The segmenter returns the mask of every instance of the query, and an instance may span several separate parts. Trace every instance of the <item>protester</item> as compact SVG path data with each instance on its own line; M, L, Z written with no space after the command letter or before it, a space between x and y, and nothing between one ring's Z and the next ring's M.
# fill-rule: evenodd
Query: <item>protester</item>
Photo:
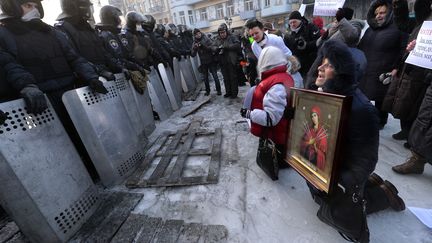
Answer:
M192 46L191 52L191 56L195 57L198 52L199 56L201 65L200 64L199 70L202 76L202 81L203 79L206 89L206 96L210 94L210 88L208 76L210 71L212 75L215 82L216 89L217 91L217 95L221 95L221 88L219 80L217 73L217 66L214 62L214 49L212 49L213 43L209 38L198 29L194 29L193 32L194 38L194 42Z
M408 36L399 30L393 24L393 13L391 3L385 0L376 0L371 5L368 12L367 19L369 26L360 42L359 47L365 54L368 62L365 74L360 82L360 88L369 99L375 101L375 107L380 111L379 115L380 119L380 129L384 128L388 118L388 113L381 109L382 105L388 86L379 79L381 74L391 73L391 77L396 77L398 70L398 65L403 56L405 49Z
M323 56L321 64L318 68L317 73L316 86L325 92L352 97L352 102L346 137L344 142L345 146L342 155L340 170L340 174L338 183L342 185L345 191L339 189L333 194L328 195L321 192L311 185L309 185L313 197L323 208L328 203L334 201L330 198L342 195L342 197L358 197L358 199L365 198L366 202L366 209L367 213L373 213L390 207L397 211L401 211L405 209L405 205L403 201L399 196L395 186L387 180L385 181L375 173L371 174L375 168L378 158L379 134L379 121L376 110L367 98L357 87L354 78L355 63L349 50L347 45L342 42L334 40L329 40L322 46ZM362 220L361 218L351 218L350 221L357 221ZM340 225L341 228L345 227Z
M412 125L416 118L426 90L429 85L431 80L427 80L427 75L431 70L405 63L405 59L409 56L409 50L415 45L415 41L420 30L422 24L424 20L431 20L431 8L430 10L431 0L417 0L415 3L414 8L416 15L416 20L418 24L409 37L409 44L400 68L402 71L400 75L392 81L384 99L382 109L391 113L396 118L400 120L401 131L391 136L397 140L406 140ZM409 147L407 142L404 146Z
M277 47L269 46L262 50L261 54L258 60L258 72L261 78L261 82L248 92L252 95L251 103L240 111L242 117L247 118L251 120L251 133L260 138L260 144L265 138L269 138L276 144L279 166L286 167L286 162L283 161L285 153L287 138L287 132L289 124L289 119L284 116L287 105L289 101L289 94L290 88L294 86L294 81L287 72L287 60L284 54ZM268 129L267 118L271 121L272 127Z
M320 32L317 26L313 24L308 22L298 11L293 11L289 16L289 21L290 29L289 33L285 34L284 39L285 44L293 53L300 61L301 67L299 71L304 79L311 66L317 55L317 50L316 41L320 36Z
M400 31L409 34L411 33L416 25L416 23L415 19L410 17L409 14L408 1L406 0L392 0L392 5L394 13L394 22ZM423 11L427 11L426 7ZM416 3L418 2L417 0Z
M226 98L236 98L238 94L238 86L237 71L236 71L238 59L238 51L240 48L240 41L230 33L225 25L221 24L218 29L218 35L214 43L214 48L218 57L218 61L221 68L222 73L224 80L225 90L226 92L224 96Z
M295 87L303 87L303 79L298 72L301 67L301 65L298 59L292 55L292 53L289 48L285 45L282 38L278 36L271 34L266 34L262 23L255 19L246 22L245 26L249 31L249 35L253 37L254 41L252 44L252 50L255 56L259 58L263 48L268 46L272 46L276 47L281 50L288 61L287 64L288 68L287 70L291 75L295 82Z
M320 32L320 36L321 36L327 31L323 28L324 26L324 21L321 17L317 16L312 19L312 23L316 26L317 26Z

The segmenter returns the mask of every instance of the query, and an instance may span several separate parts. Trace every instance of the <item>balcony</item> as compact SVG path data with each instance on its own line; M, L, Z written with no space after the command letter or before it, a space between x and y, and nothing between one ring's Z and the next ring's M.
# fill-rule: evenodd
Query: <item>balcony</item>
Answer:
M284 4L286 5L278 6L271 6L266 8L262 8L261 11L261 16L263 17L267 17L275 15L283 14L287 14L293 10L292 5L290 4Z
M187 5L185 6L190 5L191 5L201 2L202 2L206 0L171 0L171 5L169 6L173 7L177 7Z
M203 20L205 21L199 21L194 24L194 28L203 29L203 28L207 28L211 26L209 21L207 20Z
M241 19L245 20L253 18L257 17L256 16L256 10L249 10L251 11L247 11L239 12L239 15Z

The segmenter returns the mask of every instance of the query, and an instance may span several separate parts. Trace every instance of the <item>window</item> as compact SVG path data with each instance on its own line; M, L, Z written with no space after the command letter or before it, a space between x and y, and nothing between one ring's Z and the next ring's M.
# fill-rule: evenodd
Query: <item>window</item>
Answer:
M264 5L264 7L270 7L271 3L271 0L265 0Z
M193 11L192 10L188 10L189 21L192 26L195 22L194 19Z
M184 11L180 11L179 13L180 19L180 24L186 25L186 22L185 15Z
M178 23L177 18L177 16L175 12L173 14L173 23L177 24Z
M222 4L218 4L217 6L216 4L216 19L223 19L225 17L223 9L223 5Z
M253 1L251 0L245 0L244 3L244 5L245 11L249 11L253 10Z
M234 15L234 7L233 0L228 0L226 4L227 4L227 17L235 16Z
M203 21L208 20L207 9L205 8L203 8L199 10L200 14L200 18L202 22Z

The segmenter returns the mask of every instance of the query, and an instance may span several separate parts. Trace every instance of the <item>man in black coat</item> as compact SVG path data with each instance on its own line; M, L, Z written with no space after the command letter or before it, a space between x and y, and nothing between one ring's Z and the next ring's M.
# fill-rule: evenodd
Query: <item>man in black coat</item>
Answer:
M308 22L298 11L293 11L289 17L290 33L285 35L284 40L285 44L300 61L301 67L299 71L304 79L310 67L316 58L317 54L317 49L316 42L320 36L320 31L318 27L313 24Z
M236 68L238 60L238 51L241 47L240 42L236 37L230 34L225 24L221 24L218 29L218 35L214 43L215 52L218 57L218 61L221 67L221 70L223 75L226 94L223 96L226 98L236 98L238 94L238 84L237 73Z
M191 54L194 58L198 52L200 58L201 64L198 70L201 72L203 81L204 81L206 87L206 91L205 95L210 95L210 87L208 77L210 71L214 79L217 92L217 95L221 95L221 88L219 80L217 74L217 66L214 62L214 58L213 51L214 53L213 42L209 38L198 29L194 29L193 33L194 35L194 42L191 49Z

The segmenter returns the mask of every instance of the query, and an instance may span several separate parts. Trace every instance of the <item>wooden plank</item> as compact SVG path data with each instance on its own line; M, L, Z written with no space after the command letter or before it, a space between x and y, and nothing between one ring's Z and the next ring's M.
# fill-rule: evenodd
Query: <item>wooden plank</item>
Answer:
M213 140L213 144L212 151L211 159L209 167L208 176L208 181L211 182L216 183L218 180L220 167L221 159L221 153L222 133L221 128L217 128L215 131L215 136Z
M15 223L16 222L10 221L12 222L9 222L4 226L0 229L0 242L5 242L9 240L16 234L19 232L19 228L18 227Z
M105 199L96 211L71 240L71 242L106 242L110 240L121 225L126 219L130 212L141 199L143 195L130 193L118 192L104 195Z
M143 215L131 214L129 216L115 235L111 241L111 243L116 243L133 242L146 222L147 217Z
M204 227L202 224L194 223L189 223L191 224L186 224L184 225L179 237L177 241L177 243L190 243L199 242L200 239L203 232L202 232Z
M184 143L180 154L177 158L176 162L171 172L167 181L170 183L173 183L179 180L182 174L183 169L186 162L187 156L188 158L188 153L190 149L195 138L195 132L189 132Z
M109 242L113 237L123 223L128 217L130 213L135 207L142 198L144 196L140 194L125 193L123 199L108 215L102 223L95 229L93 234L86 240L89 242Z
M72 238L70 242L84 242L84 240L92 234L94 229L98 227L103 221L108 214L113 210L117 204L121 202L123 195L119 193L115 193L110 195L108 194L101 194L102 200L101 204L95 212Z
M162 177L171 160L173 156L173 153L178 145L184 133L180 132L176 134L171 142L168 146L167 150L157 166L148 180L148 183L152 184L157 182L157 179L158 181L160 177Z
M182 220L167 220L156 237L154 241L154 242L163 243L171 243L176 242L179 237L182 227L184 221Z
M204 149L193 149L189 150L188 155L191 156L201 156L210 155L212 154L212 150L208 148ZM177 151L173 153L173 156L177 156L182 153L181 152L181 151L179 152ZM164 155L164 153L160 152L159 152L155 155L159 157L160 157Z
M148 217L144 215L139 215L142 217L146 217L145 220L146 220L142 227L140 232L135 241L137 243L151 243L159 231L161 227L163 224L163 220L160 218L154 218Z
M30 240L27 239L22 232L18 232L18 233L14 235L11 239L6 242L8 243L31 243ZM3 242L2 240L1 242Z
M165 134L158 137L151 149L145 156L144 160L134 173L134 174L130 176L126 183L126 187L131 188L136 188L145 172L146 171L147 171L151 164L156 154L169 137Z
M228 232L225 226L221 225L207 225L209 226L205 226L204 235L204 243L212 243L217 242L221 243L223 242L227 242Z
M209 102L211 100L211 96L205 96L205 98L197 103L192 105L191 108L190 108L183 113L181 115L182 118L184 118L189 115L193 113L199 109L205 104Z

